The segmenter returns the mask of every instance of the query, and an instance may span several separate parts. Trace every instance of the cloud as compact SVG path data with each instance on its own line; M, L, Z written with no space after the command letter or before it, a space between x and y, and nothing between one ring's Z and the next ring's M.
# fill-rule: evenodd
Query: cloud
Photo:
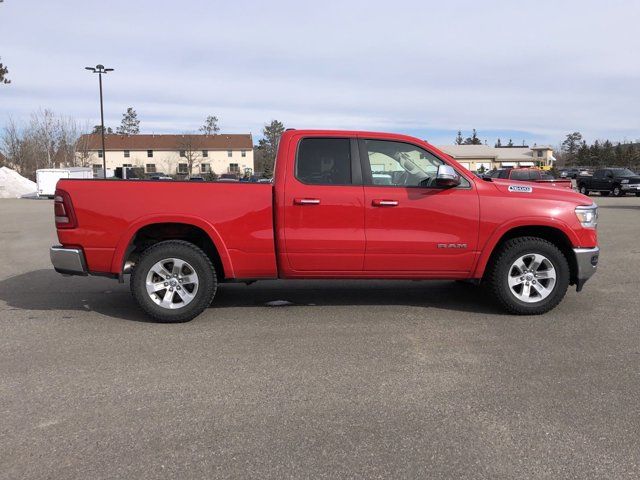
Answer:
M451 131L474 129L505 137L515 132L532 142L557 142L569 131L580 130L589 138L640 138L640 97L636 92L640 77L640 66L632 57L640 45L634 22L640 12L638 2L553 1L525 2L497 1L475 2L374 1L280 2L211 2L201 1L21 2L9 1L0 6L0 28L7 33L1 56L9 66L13 84L0 88L0 125L9 115L22 119L41 105L95 124L98 120L96 80L82 68L100 62L117 69L105 79L106 123L115 126L128 105L136 107L144 131L173 132L196 130L207 114L218 114L224 131L258 133L264 123L275 117L294 127L358 128L411 132L439 143L452 141Z

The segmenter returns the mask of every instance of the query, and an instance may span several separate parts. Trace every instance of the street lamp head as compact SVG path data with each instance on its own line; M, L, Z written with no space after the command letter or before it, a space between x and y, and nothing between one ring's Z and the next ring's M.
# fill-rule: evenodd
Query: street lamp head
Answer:
M85 69L93 72L94 73L105 74L114 70L113 68L105 68L104 65L99 64L94 67L85 67Z

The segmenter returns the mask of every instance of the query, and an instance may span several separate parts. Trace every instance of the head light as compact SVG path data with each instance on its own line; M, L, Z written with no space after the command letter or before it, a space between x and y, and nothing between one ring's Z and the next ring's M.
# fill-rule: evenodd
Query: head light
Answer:
M598 208L596 204L589 206L579 206L575 208L575 212L578 219L582 226L586 228L594 228L597 226Z
M624 179L622 180L621 181L622 184L627 184L629 183L629 179Z

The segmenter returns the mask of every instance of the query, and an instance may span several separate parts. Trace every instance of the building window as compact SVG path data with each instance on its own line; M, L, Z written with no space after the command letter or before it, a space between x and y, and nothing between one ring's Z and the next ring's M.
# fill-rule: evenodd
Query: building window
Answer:
M239 165L236 163L230 163L229 168L229 172L232 173L239 173Z
M202 150L202 156L205 158L209 157L208 156L208 150Z
M211 169L210 164L206 163L204 163L200 165L200 172L203 173L210 173L211 171Z
M241 152L241 157L246 157L246 152L247 151L243 150Z
M232 150L228 150L227 152L227 156L230 157L232 157Z
M128 150L124 150L124 157L126 158L130 158L130 151Z
M103 152L102 150L98 150L98 156L99 158L103 158Z
M100 164L92 164L93 173L94 177L98 175L102 169L102 165Z
M124 168L128 167L129 168L130 168L134 165L126 163L125 163L121 166Z
M184 150L180 150L179 152L179 156L183 158L187 157L186 156L186 151Z
M146 164L146 172L149 173L156 173L156 168L155 164Z
M188 172L188 164L186 163L179 163L177 169L177 173L180 174L187 174Z
M543 156L543 152L542 150L538 150L537 153L537 157L542 158Z
M147 150L147 156L148 158L152 158L153 156L153 150Z

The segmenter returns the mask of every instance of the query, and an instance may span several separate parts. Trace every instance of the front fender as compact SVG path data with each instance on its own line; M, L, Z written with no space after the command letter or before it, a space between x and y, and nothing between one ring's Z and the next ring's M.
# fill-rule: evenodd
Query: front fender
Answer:
M503 237L510 231L516 228L527 227L548 227L556 229L566 236L572 246L578 246L580 242L576 232L567 225L564 221L555 218L541 217L521 217L501 224L491 232L484 243L472 274L472 278L481 278L483 275L490 257L495 248Z

